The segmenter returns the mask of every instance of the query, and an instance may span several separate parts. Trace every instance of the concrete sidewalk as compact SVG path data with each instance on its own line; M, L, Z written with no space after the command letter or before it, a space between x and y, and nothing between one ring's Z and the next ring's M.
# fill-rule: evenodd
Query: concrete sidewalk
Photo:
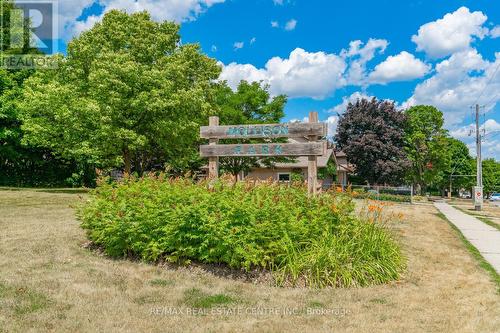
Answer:
M446 216L448 220L456 226L470 243L479 251L486 261L490 263L499 274L500 272L500 230L494 228L488 225L476 218L472 216L462 212L448 204L444 202L436 202L434 205Z

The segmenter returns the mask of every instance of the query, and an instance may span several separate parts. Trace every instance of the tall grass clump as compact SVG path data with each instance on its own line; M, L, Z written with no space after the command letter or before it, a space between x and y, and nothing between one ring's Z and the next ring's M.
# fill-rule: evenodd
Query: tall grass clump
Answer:
M188 179L168 179L161 177L147 177L139 179L129 178L120 183L102 183L91 194L79 210L79 216L90 240L102 247L107 254L113 257L135 256L147 261L167 260L173 262L185 262L191 260L207 263L225 264L233 268L249 270L258 268L272 270L279 283L303 281L309 286L363 286L387 282L398 278L403 265L403 260L398 246L383 225L354 216L354 204L349 196L342 194L326 193L310 198L302 185L285 186L272 183L261 183L256 185L250 182L231 184L220 181L210 188L205 183L197 184Z

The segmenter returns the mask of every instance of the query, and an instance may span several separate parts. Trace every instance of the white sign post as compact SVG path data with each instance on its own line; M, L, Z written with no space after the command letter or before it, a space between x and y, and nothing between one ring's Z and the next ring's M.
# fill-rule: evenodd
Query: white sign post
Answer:
M482 210L483 202L483 187L481 186L475 186L474 189L474 200L475 210L479 211Z

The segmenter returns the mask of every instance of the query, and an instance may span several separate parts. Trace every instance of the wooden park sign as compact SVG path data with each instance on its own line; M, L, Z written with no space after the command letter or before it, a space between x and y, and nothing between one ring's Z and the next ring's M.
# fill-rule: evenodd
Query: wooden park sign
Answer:
M209 145L201 145L200 150L201 157L209 157L209 178L213 179L218 177L218 158L223 156L258 157L283 156L291 157L302 156L309 156L308 169L308 185L309 193L316 193L317 189L317 156L321 156L326 154L327 147L326 142L323 138L327 133L326 123L318 123L318 114L312 111L309 115L309 123L270 124L219 126L219 117L210 117L209 126L200 127L200 138L209 139ZM308 138L308 142L302 143L274 143L252 144L218 144L218 139L242 139L261 138L265 139L282 138L300 138Z
M213 138L224 139L238 139L261 138L276 138L287 137L285 138L310 136L312 135L321 137L326 135L326 124L322 123L291 123L289 124L259 125L218 126L211 126L201 127L200 133L202 138L209 139Z

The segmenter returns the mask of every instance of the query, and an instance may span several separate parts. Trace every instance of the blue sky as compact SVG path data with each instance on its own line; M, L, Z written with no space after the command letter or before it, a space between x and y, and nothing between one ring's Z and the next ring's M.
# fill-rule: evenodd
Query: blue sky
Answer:
M471 119L471 106L476 102L484 106L487 135L484 144L484 156L500 159L500 133L500 100L500 2L488 0L461 1L433 0L400 1L386 0L371 1L265 0L98 0L64 0L59 5L62 39L67 40L93 25L105 11L116 8L128 11L149 10L155 20L173 20L182 23L182 43L199 42L205 53L219 60L224 69L221 77L234 86L242 79L267 82L270 86L272 94L289 94L285 120L303 119L312 110L320 112L320 120L327 121L332 133L347 101L367 96L393 100L402 108L417 104L433 104L444 112L447 127L452 135L463 140L473 148L473 138L468 136Z

